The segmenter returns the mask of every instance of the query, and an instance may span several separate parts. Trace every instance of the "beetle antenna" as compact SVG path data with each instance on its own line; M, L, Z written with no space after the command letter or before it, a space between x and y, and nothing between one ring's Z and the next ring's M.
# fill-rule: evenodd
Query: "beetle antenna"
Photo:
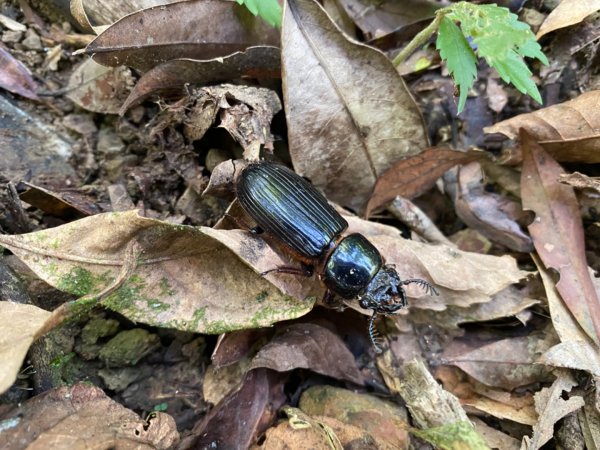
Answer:
M421 279L407 279L409 280L404 280L402 281L402 285L407 285L413 283L418 285L425 290L427 294L434 295L439 295L439 293L432 284L425 280Z
M376 353L382 353L381 345L382 343L382 339L380 335L375 326L375 320L377 317L377 313L375 310L369 321L368 330L369 336L372 344Z

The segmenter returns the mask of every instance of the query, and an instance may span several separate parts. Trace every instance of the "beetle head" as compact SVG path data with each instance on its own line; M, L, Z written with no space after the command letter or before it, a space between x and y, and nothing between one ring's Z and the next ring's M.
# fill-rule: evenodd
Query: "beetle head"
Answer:
M406 295L402 285L404 284L393 266L384 264L368 285L364 293L360 296L359 303L362 308L372 310L376 313L385 314L390 314L406 306L407 304Z

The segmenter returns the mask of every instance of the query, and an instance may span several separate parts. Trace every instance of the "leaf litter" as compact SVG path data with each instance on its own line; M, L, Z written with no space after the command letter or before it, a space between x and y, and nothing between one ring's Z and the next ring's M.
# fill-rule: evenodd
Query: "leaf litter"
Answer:
M116 399L136 411L159 411L141 428L156 435L143 437L155 448L173 448L181 430L188 430L178 448L219 444L246 447L342 448L359 442L384 448L409 448L416 436L444 449L466 444L470 448L502 447L563 445L565 428L575 422L579 439L590 447L599 441L597 398L593 382L599 375L595 297L598 292L593 240L597 219L596 153L597 77L591 69L594 17L558 8L547 17L586 35L567 58L577 74L571 86L554 74L564 35L557 27L539 43L557 42L549 69L530 66L550 106L532 111L532 102L481 74L470 96L460 91L466 108L458 119L447 116L456 106L435 62L409 78L409 90L382 53L345 37L313 0L288 0L285 5L279 65L279 35L233 2L183 2L136 12L115 23L86 50L111 67L123 61L143 73L125 103L101 77L79 102L87 109L101 111L74 149L80 177L68 182L93 181L99 204L85 210L92 213L135 204L141 212L104 213L76 220L39 202L15 204L0 216L1 229L16 233L11 214L17 214L34 233L0 236L1 243L46 282L70 294L34 286L34 277L20 265L18 270L32 292L52 293L59 302L45 308L2 302L14 311L1 321L12 340L4 346L2 381L9 397L23 381L46 391L20 367L30 344L39 339L27 358L43 374L49 367L59 383L79 380L89 364L88 380L113 391ZM260 272L293 262L268 237L251 235L248 231L206 227L220 216L231 196L226 183L218 182L216 166L226 171L244 150L250 159L273 152L326 192L327 198L377 221L367 222L345 212L351 231L366 234L404 278L419 277L432 281L443 295L435 298L410 287L409 309L378 322L388 351L375 358L367 340L364 311L351 301L333 311L317 303L324 291L317 281ZM433 7L421 1L406 20L388 9L388 1L357 16L352 8L363 1L341 1L337 10L345 31L360 39L390 33L387 50L396 51ZM46 366L36 358L36 347L49 345L61 331L82 328L89 340L87 324L116 323L117 329L85 342L77 331L60 358ZM362 404L366 389L401 395L410 412ZM403 239L393 218L401 195L412 200L401 220L411 224L414 240ZM31 179L10 167L12 179L40 187L40 192L65 192L64 186L46 185L37 170ZM40 416L20 421L2 409L2 425L45 424ZM96 435L118 443L110 423L95 418ZM124 408L117 420L140 432L138 415ZM278 77L282 78L287 136L280 109ZM504 154L489 158L494 144L505 138ZM102 12L80 1L94 24ZM207 358L215 340L198 334L221 333L211 361ZM215 189L200 199L211 172ZM108 129L118 150L106 154ZM116 112L123 114L119 124L101 118ZM34 311L37 318L19 326L27 310ZM577 163L560 171L552 159ZM16 53L26 67L32 64L31 54ZM59 98L51 98L55 112L64 110ZM523 209L532 211L537 220L529 224ZM82 397L93 406L98 391ZM275 427L277 410L288 417ZM50 395L43 394L28 401L47 402ZM39 70L35 79L51 84ZM535 24L549 11L541 8ZM156 42L145 40L152 28ZM33 115L36 125L47 118ZM305 399L317 392L310 407Z

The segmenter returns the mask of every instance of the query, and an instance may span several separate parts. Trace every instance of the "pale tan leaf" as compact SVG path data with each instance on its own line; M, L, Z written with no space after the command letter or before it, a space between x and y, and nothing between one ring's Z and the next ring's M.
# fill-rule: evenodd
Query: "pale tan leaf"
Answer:
M588 16L600 10L600 0L562 0L558 6L550 13L537 32L536 37L539 40L542 36L558 29L574 25L582 21Z
M533 436L530 438L526 436L523 441L521 448L523 450L536 450L540 448L554 436L554 426L557 421L569 414L576 411L584 406L584 401L582 397L578 396L572 396L568 399L564 398L565 392L570 392L577 384L568 371L562 370L556 373L558 376L550 388L543 388L540 392L536 393L535 398L536 409L539 415L538 423L533 427Z
M28 350L31 344L34 340L38 332L44 325L51 313L42 309L32 305L15 303L8 301L2 301L0 304L0 336L0 371L0 393L5 392L14 383L20 370Z
M159 412L151 415L145 421L135 413L112 400L100 389L86 383L80 383L73 386L67 386L48 391L27 401L0 418L3 423L12 423L10 427L4 428L0 434L0 447L4 449L26 448L32 450L79 450L113 448L127 450L167 450L176 445L179 440L179 434L172 416Z
M586 371L596 377L600 377L600 351L592 345L586 342L576 341L567 341L556 345L544 353L539 361L550 366L569 368Z
M116 291L103 300L104 305L124 315L133 321L190 331L219 334L235 329L268 326L278 321L297 317L309 312L315 299L315 284L296 280L286 283L287 277L275 277L274 281L285 293L256 274L284 263L282 259L261 240L241 231L229 231L181 226L142 217L134 211L122 213L107 213L89 217L55 228L18 236L0 235L0 242L18 256L40 277L53 286L76 295L99 293L116 279L122 268L129 244L135 240L142 251L135 273ZM243 260L219 241L236 249Z

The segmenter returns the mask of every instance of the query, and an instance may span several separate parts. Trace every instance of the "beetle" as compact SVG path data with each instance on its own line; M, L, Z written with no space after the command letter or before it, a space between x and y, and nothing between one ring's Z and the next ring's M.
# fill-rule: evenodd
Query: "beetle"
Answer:
M250 162L236 177L235 187L237 199L245 212L258 225L251 230L255 233L266 232L282 243L295 259L301 263L302 267L279 267L265 272L261 275L272 272L311 276L316 272L319 278L326 288L324 303L330 303L336 295L346 300L357 299L361 308L373 311L368 324L369 336L376 352L381 353L375 328L375 321L378 316L391 314L407 306L407 299L403 286L414 283L432 294L439 294L429 282L422 279L401 279L393 265L387 264L375 246L364 236L358 233L344 234L348 226L347 221L331 206L323 195L310 183L283 165L265 161Z

